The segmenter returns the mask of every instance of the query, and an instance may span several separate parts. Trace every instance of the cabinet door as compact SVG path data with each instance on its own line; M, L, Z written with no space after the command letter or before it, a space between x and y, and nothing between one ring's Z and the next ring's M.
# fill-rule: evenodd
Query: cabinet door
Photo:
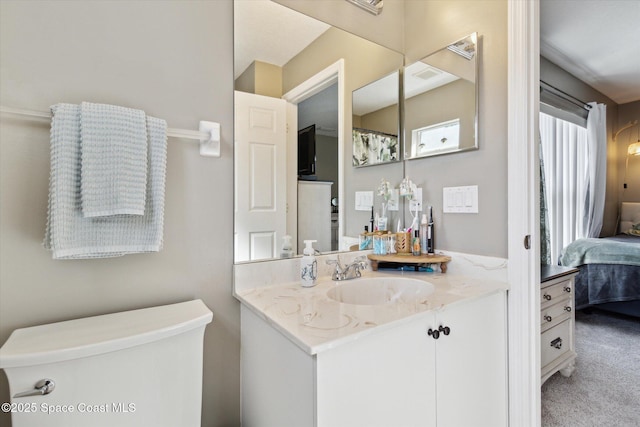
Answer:
M506 296L504 292L499 292L468 303L450 307L438 314L436 328L441 325L450 327L450 333L447 337L441 334L436 344L437 398L437 419L438 427L458 427L462 426L487 427L507 426L507 375L506 332Z
M436 425L435 394L436 389L434 367L435 341L427 335L428 325L434 322L433 314L354 341L317 355L317 395L318 403L317 414L319 427L428 427Z
M245 306L241 304L241 363L242 423L243 427L277 427L292 426L309 427L314 426L314 362L312 357L301 350L286 337L265 322Z

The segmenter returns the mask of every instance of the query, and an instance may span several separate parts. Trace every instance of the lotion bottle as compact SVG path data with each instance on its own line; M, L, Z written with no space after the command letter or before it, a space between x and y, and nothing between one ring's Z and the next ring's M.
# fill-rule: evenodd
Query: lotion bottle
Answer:
M318 271L317 270L317 261L315 257L315 250L312 245L314 243L318 240L304 240L305 246L300 264L300 275L301 285L304 287L311 287L316 285Z

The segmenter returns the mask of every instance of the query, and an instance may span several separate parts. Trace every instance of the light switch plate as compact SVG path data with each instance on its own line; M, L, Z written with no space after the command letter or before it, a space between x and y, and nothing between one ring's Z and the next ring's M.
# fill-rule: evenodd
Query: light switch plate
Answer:
M478 185L473 186L453 187L447 187L443 188L443 213L479 213L478 202Z

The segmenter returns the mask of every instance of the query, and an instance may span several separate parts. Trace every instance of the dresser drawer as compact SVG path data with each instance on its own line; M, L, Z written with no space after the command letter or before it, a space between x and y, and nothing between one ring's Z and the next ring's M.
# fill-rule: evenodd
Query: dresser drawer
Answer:
M570 350L570 332L571 324L570 320L566 320L541 334L541 365L543 368L550 363Z
M573 295L571 280L566 280L550 286L540 289L541 306L543 307L553 305L557 303L568 295Z
M567 296L565 299L555 304L541 310L541 332L559 323L572 317L573 306L572 299Z

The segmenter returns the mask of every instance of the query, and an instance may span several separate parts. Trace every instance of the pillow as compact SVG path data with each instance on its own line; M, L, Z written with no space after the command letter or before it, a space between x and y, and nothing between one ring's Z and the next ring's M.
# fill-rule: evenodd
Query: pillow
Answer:
M637 236L640 236L640 223L635 223L637 224L633 224L631 228L625 232L625 234Z

